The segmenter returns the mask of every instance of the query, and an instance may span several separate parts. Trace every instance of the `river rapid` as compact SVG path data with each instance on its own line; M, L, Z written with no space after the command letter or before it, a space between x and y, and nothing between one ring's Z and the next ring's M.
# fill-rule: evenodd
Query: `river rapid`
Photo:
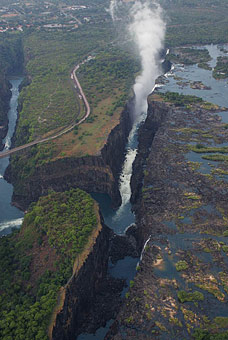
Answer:
M11 202L13 190L13 186L5 181L3 177L6 169L9 163L9 157L5 157L7 158L0 159L0 236L4 236L12 232L12 228L19 227L21 226L23 219L23 212L15 207L11 205ZM17 118L17 111L19 91L19 87L22 81L23 77L16 77L10 79L11 89L12 94L10 102L10 108L8 112L8 118L9 122L8 127L8 132L3 142L4 142L5 146L3 151L8 150L11 145L11 139L13 135L15 129Z

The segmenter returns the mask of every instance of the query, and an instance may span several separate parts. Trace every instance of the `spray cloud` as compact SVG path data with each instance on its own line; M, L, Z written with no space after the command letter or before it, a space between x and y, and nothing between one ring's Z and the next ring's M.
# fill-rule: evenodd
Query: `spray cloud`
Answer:
M144 1L136 0L129 10L130 22L128 25L128 30L137 48L141 61L141 74L136 78L134 86L135 100L134 118L136 119L143 112L147 112L147 97L151 92L155 84L155 80L160 75L159 58L159 53L162 48L165 34L165 24L162 17L162 8L155 2L149 2L149 0ZM120 0L111 0L109 11L114 22L118 17L118 9L123 6L123 2Z
M114 22L118 20L118 27L120 27L120 21L123 14L125 14L124 21L128 20L127 26L128 32L136 45L141 62L141 74L136 78L134 86L135 100L135 105L133 114L134 122L132 130L128 138L127 153L120 178L120 192L122 200L122 204L115 215L118 218L125 213L124 207L128 204L131 196L131 189L130 182L132 171L132 165L136 156L137 151L134 139L135 133L140 123L145 117L142 113L146 113L147 109L147 97L152 91L156 79L160 73L159 66L159 53L162 47L165 33L165 24L162 18L162 9L157 3L153 2L149 3L150 0L136 0L132 5L131 1L111 0L109 12Z
M136 1L131 10L131 15L133 19L129 27L130 32L132 35L139 51L142 69L141 74L136 79L134 87L135 97L135 116L138 116L142 112L146 112L147 108L147 97L154 87L156 79L160 73L159 64L159 53L162 48L165 32L165 24L162 18L162 11L160 6L154 3L154 8L149 7L148 3L141 4L143 3Z

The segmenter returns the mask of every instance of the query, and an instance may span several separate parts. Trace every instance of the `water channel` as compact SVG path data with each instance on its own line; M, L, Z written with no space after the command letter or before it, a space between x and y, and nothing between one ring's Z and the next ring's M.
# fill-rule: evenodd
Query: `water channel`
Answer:
M172 72L166 74L167 81L165 85L160 87L159 91L164 92L169 91L189 95L194 95L202 98L207 101L223 107L228 107L228 85L227 80L217 80L213 78L212 74L213 69L216 65L217 57L225 55L216 44L200 47L208 49L211 59L208 66L212 67L212 70L205 70L200 68L196 65L187 66L179 65L174 65ZM117 234L122 234L129 225L134 222L134 216L131 211L130 198L131 193L129 183L132 171L132 166L137 150L137 130L138 124L135 124L129 137L127 148L127 154L122 173L120 177L120 190L123 202L121 207L116 211L111 210L111 202L106 195L95 195L94 197L99 202L106 224L110 226ZM129 279L133 278L135 274L135 266L138 259L126 258L120 261L114 266L109 267L110 274L116 277L123 277ZM208 238L208 235L190 234L184 234L169 236L170 247L177 250L183 247L187 249L192 247L192 242L203 237ZM164 265L162 269L157 268L154 272L158 275L165 278L171 278L176 277L181 284L181 279L174 265L176 258L171 258L167 255L163 260ZM90 334L82 334L76 339L81 340L102 340L111 324L112 320L107 323L106 328L100 328L94 335ZM203 160L200 154L196 154L192 152L187 155L189 160L196 161L195 158L202 163L202 172L208 173L211 169L207 161ZM201 81L206 85L212 88L209 90L195 90L190 87L190 83L195 81ZM228 123L228 110L217 114L221 117L222 122ZM183 87L177 83L180 77L189 82L189 85ZM225 241L225 237L219 237L219 241ZM146 117L141 116L141 122ZM183 222L187 223L187 219ZM161 248L164 246L159 244ZM223 314L223 309L220 314ZM210 207L203 207L206 209Z
M128 227L135 222L135 218L134 214L131 210L131 205L130 200L131 194L130 181L132 173L132 165L136 156L138 143L137 136L137 132L140 125L146 118L146 114L144 111L135 122L129 135L126 147L126 155L121 174L120 175L120 192L122 200L122 204L117 210L113 210L111 206L111 201L107 194L93 194L92 197L98 201L105 222L116 234L124 234ZM129 287L129 281L133 279L136 273L136 268L139 258L134 258L127 256L123 260L119 260L114 266L110 261L108 271L113 277L126 279L126 282ZM82 334L76 338L78 340L103 340L113 321L114 320L110 320L106 325L107 326L98 329L95 334ZM122 296L126 293L127 287L122 291Z
M135 123L129 136L126 148L126 158L123 167L122 173L120 177L120 189L122 200L122 204L118 210L113 210L111 206L111 201L108 195L102 194L91 194L99 203L104 217L105 223L118 234L123 234L126 228L135 222L135 216L131 210L130 197L131 196L130 181L132 170L132 165L136 155L137 149L137 130L140 124L145 118L145 114L144 112ZM13 186L5 181L3 177L6 169L9 163L9 156L0 160L0 236L4 236L12 232L12 228L19 228L23 221L23 212L15 207L11 205ZM10 78L12 96L10 102L10 108L8 112L9 125L7 135L4 140L5 145L4 150L10 149L11 143L11 139L15 129L17 117L17 107L18 103L19 89L22 79L21 77ZM126 279L126 283L129 284L129 282L135 275L136 270L137 258L126 257L125 259L118 261L115 265L109 264L109 272L112 276ZM87 340L91 339L102 340L107 332L112 322L110 319L105 328L101 328L94 334L83 334L77 338L80 340ZM122 294L125 295L125 289Z
M13 190L13 186L5 181L3 177L5 171L9 163L9 157L5 157L7 158L0 159L0 237L11 233L12 228L18 227L22 224L23 218L23 212L15 207L11 205L11 202ZM13 135L15 128L17 117L17 110L19 91L19 86L21 83L23 78L21 77L10 78L11 90L12 94L10 102L10 108L8 112L8 118L9 122L7 135L4 140L5 145L4 150L8 150L11 145L11 139Z
M172 71L166 74L166 82L159 87L159 92L175 92L186 95L193 95L200 97L204 100L223 107L228 108L228 84L227 79L218 80L213 78L212 72L217 60L218 56L228 56L228 52L225 52L221 47L227 49L228 45L224 45L220 47L218 45L208 45L201 47L208 50L212 60L208 64L213 69L209 70L200 69L197 65L186 66L186 65L173 64ZM157 244L161 249L163 257L163 263L155 268L154 273L159 277L166 279L176 279L180 288L185 289L187 284L175 267L175 263L179 260L178 252L181 250L193 250L193 243L197 244L201 241L210 239L227 245L227 238L210 234L195 232L189 232L178 233L178 228L174 221L164 221L162 222L175 231L175 235L167 235L169 246L172 251L172 255L165 253L165 246L161 244ZM209 218L210 214L223 218L215 205L209 204L190 210L187 214L183 213L183 217L182 224L189 225L193 223L192 216L197 212L206 213L204 218ZM203 154L190 151L185 156L188 161L197 162L201 164L198 171L203 174L210 174L218 162L206 160L202 158ZM222 267L217 263L213 266L213 260L211 254L201 252L196 254L201 262L211 265L210 272L216 277L218 277L218 273L222 271ZM219 309L219 316L227 316L227 306L215 300L215 309L210 311L211 317L216 316ZM211 89L206 90L192 89L190 84L195 81L200 81ZM228 109L215 114L219 116L222 123L228 123ZM228 143L219 144L214 140L212 146L219 147L228 145ZM217 177L218 179L228 180L228 176L222 174L221 178ZM228 265L227 255L223 254L224 263ZM190 284L189 287L195 289L194 285Z
M167 74L167 83L161 87L160 92L171 91L199 96L208 101L221 106L228 107L228 87L227 80L217 80L212 77L212 71L201 69L195 65L189 66L174 65L172 73ZM99 204L106 224L114 230L118 234L123 234L128 226L135 222L135 217L131 210L130 197L131 193L130 186L130 181L132 170L132 164L135 158L137 151L137 130L140 124L145 118L146 114L142 114L140 118L134 125L129 137L126 149L126 157L122 173L120 177L120 189L122 200L122 204L118 210L114 211L111 207L111 201L107 195L99 194L92 194ZM19 227L23 219L23 213L15 207L10 204L13 190L12 185L8 184L3 178L5 170L9 163L9 158L0 159L0 236L5 235L11 232L12 227ZM10 80L12 87L12 97L10 102L9 119L9 131L4 141L6 149L10 147L12 137L15 127L17 116L17 101L19 92L19 88L22 78L16 78ZM126 278L128 282L135 276L135 270L138 259L134 259L128 256L124 260L120 260L115 265L109 264L109 273L115 277ZM181 77L188 81L195 81L200 80L206 85L210 86L212 90L195 90L188 86L182 87L177 84L174 74L178 77ZM99 328L95 334L82 334L76 338L79 340L102 340L110 327L112 320L107 323L106 328ZM208 49L212 59L209 63L211 67L215 67L217 57L225 54L215 45L209 45L204 47ZM223 122L228 124L228 112L222 112L220 115Z

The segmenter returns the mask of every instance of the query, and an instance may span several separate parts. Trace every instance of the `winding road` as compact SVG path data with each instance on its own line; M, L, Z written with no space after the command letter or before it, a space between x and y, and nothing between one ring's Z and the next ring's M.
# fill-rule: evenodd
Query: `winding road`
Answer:
M35 145L49 141L55 139L72 130L74 127L79 125L87 119L90 114L91 111L90 106L84 93L78 79L76 75L76 71L79 69L80 65L79 63L73 70L71 74L71 78L78 89L83 100L86 110L86 114L79 121L68 126L64 128L64 129L57 133L52 136L41 139L38 139L26 144L7 150L0 152L0 159L8 156L19 151Z

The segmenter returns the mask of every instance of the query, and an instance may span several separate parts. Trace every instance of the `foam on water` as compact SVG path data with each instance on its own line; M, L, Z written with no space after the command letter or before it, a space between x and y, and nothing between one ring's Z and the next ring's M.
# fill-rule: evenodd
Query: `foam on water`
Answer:
M14 220L9 221L5 221L1 223L0 224L0 231L1 231L8 228L18 227L22 224L23 220L23 218L19 218Z

